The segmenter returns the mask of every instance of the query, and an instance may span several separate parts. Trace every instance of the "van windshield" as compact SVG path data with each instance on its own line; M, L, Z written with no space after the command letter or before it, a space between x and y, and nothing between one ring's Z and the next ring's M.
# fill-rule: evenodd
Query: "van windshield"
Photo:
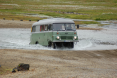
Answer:
M53 31L75 31L76 30L75 25L76 24L53 24Z

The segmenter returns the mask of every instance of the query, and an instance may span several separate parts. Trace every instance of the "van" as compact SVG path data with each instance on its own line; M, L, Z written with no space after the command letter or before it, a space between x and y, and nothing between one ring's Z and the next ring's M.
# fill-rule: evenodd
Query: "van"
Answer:
M74 48L74 43L77 42L78 42L78 38L76 30L74 21L69 19L61 18L53 18L49 19L44 19L37 22L32 25L31 34L30 40L30 44L39 44L44 46L53 47L55 50L57 47L61 47Z

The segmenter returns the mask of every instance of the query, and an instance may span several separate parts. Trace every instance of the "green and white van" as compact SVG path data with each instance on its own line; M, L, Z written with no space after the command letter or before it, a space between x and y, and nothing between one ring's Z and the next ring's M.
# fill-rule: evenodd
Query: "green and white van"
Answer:
M39 44L45 46L53 47L54 49L58 47L63 47L74 48L74 42L78 42L78 38L76 30L74 21L69 19L59 18L50 18L52 19L47 19L41 20L33 24L32 27L30 40L30 44Z

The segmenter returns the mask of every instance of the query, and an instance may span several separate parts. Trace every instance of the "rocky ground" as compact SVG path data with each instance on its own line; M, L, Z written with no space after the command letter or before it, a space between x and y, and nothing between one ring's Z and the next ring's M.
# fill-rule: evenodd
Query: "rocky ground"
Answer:
M0 78L117 78L117 50L99 50L95 51L91 50L85 51L72 51L54 50L30 50L12 49L0 49L0 66L1 64L0 71ZM0 20L0 28L31 28L33 22L26 21ZM16 67L19 63L23 63L30 64L30 68L29 71L20 71L15 73L11 73L12 69L12 68ZM3 72L6 71L8 72Z
M48 50L21 50L5 49L1 49L0 52L0 62L1 66L3 66L7 67L12 68L16 67L19 63L23 63L30 64L30 70L28 71L20 71L15 73L7 72L6 74L0 75L1 78L117 78L117 50L112 50L94 51L60 51L52 50L54 51Z

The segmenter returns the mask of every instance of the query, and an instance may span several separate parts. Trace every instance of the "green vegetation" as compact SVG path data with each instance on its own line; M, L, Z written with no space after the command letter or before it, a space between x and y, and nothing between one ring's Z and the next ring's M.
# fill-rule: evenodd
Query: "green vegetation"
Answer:
M76 26L78 24L97 24L102 25L98 23L100 22L92 21L75 21Z
M0 67L0 75L8 73L12 71L12 69L4 67Z
M25 15L29 13L32 14L39 14L46 15L54 17L62 17L76 19L84 19L101 20L117 20L117 0L0 0L0 19L6 18L9 19L22 19L27 20L31 19L32 20L43 19L43 18L28 16Z

